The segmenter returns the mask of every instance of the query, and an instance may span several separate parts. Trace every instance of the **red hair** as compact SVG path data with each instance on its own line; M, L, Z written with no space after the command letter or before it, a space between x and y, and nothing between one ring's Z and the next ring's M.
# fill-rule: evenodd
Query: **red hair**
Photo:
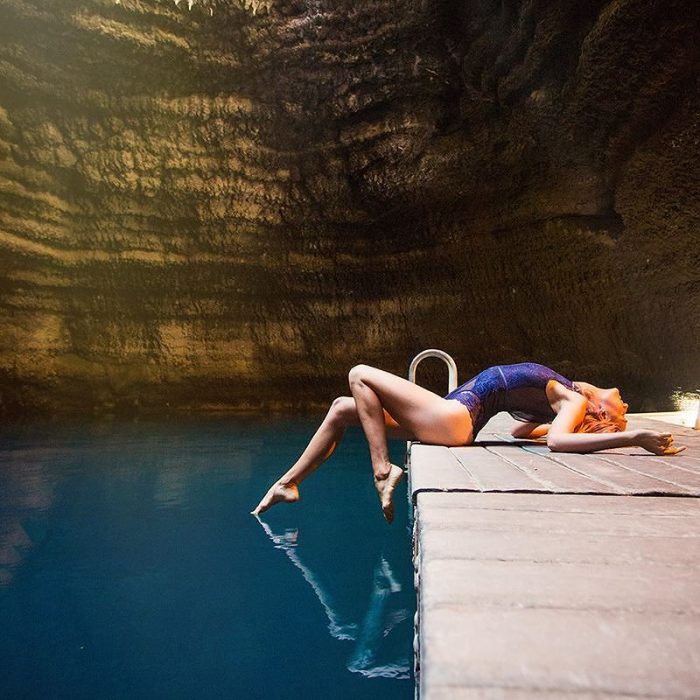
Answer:
M594 393L584 389L584 394L587 400L586 413L580 424L576 428L575 432L588 433L597 433L620 432L625 431L627 424L626 418L623 415L616 418L611 418L607 413L595 400Z

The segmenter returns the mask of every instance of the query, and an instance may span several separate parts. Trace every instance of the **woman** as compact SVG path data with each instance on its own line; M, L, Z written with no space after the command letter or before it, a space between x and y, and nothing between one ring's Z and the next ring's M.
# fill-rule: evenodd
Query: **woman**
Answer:
M512 435L521 438L546 437L548 447L553 451L585 453L608 448L638 446L658 455L671 455L682 451L685 447L674 447L672 434L646 430L625 431L628 405L622 401L618 388L602 389L584 382L573 382L545 366L533 362L490 367L443 397L391 373L366 365L356 365L348 374L351 397L343 396L334 400L324 420L298 460L268 491L253 512L257 516L278 502L293 502L299 499L298 485L334 452L347 426L361 424L369 445L375 485L386 521L392 522L394 513L392 495L404 472L400 467L390 463L386 436L446 446L463 446L471 444L480 430L493 415L504 410L523 423L513 428Z

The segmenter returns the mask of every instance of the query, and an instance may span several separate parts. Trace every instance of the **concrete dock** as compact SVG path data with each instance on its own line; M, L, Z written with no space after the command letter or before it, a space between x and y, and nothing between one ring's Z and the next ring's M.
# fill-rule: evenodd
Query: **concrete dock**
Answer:
M646 427L674 433L676 443L689 447L679 456L658 457L638 448L620 448L587 455L551 453L544 444L510 438L510 417L496 416L480 434L474 447L452 448L412 444L409 453L410 490L414 505L414 558L418 604L416 632L417 693L422 700L558 698L700 698L700 432L631 415L629 429Z

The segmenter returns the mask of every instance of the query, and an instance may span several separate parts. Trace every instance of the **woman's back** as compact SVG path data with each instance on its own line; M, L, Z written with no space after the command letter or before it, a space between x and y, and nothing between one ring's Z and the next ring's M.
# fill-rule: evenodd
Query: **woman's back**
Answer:
M553 379L559 382L568 389L580 391L573 382L546 366L532 362L521 363L489 367L442 398L455 399L466 405L472 416L475 436L492 416L502 411L507 411L518 420L526 422L547 423L552 421L556 415L552 409L546 394L547 383Z

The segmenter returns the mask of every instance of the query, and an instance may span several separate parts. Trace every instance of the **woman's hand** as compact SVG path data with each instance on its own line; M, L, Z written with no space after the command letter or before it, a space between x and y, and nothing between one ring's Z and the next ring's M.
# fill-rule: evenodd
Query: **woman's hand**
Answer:
M638 430L637 435L636 444L648 451L657 455L671 455L676 454L686 449L686 446L676 447L673 444L673 437L671 433L662 433L650 430Z

